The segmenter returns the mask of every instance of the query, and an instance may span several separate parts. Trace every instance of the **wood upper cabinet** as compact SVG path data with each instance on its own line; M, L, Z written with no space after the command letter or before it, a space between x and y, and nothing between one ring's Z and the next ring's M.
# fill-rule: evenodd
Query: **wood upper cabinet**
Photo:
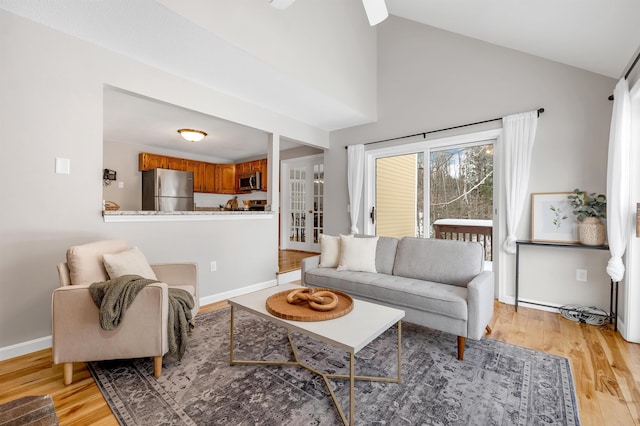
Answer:
M204 193L216 193L215 181L216 182L215 178L215 174L217 165L212 163L205 163L204 168Z
M240 163L236 164L236 173L239 174L244 173L248 173L252 171L251 164L251 162L246 162L244 163Z
M259 160L256 160L248 162L236 164L236 172L238 175L242 173L261 172L261 191L267 191L267 177L268 173L267 162L267 158Z
M153 169L158 168L167 168L167 157L162 155L152 154L143 152L139 154L139 171L144 171Z
M194 192L205 192L205 163L200 161L188 160L184 160L184 171L193 172L194 179L193 182L193 188Z
M214 181L215 179L214 187L216 193L229 194L236 194L236 164L217 164L216 167Z
M166 163L166 168L173 170L186 171L193 171L191 170L187 170L186 168L186 164L189 160L182 159L180 158L170 157L166 157L167 159Z
M268 181L267 177L268 175L268 166L267 159L261 159L263 160L258 160L261 173L261 190L263 191L267 191Z
M142 171L160 168L193 172L194 176L194 192L230 194L234 194L238 193L237 182L237 177L242 173L261 172L261 191L267 191L267 176L268 172L267 163L267 159L256 160L248 162L236 164L217 164L185 159L143 152L139 154L139 170Z

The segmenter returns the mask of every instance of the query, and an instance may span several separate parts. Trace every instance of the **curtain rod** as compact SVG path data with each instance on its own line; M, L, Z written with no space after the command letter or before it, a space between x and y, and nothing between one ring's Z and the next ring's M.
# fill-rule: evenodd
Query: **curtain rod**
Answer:
M627 79L633 69L638 62L640 58L640 52L636 57L635 59L628 70L625 74L624 78ZM610 95L608 98L608 100L613 101L614 99L614 95Z
M450 130L471 126L495 121L502 120L502 117L500 117L467 124L460 125L441 129L422 132L414 134L382 140L365 143L362 145L367 145L385 142L407 138L423 135L425 139L427 134L435 133ZM545 112L544 108L537 109L538 117ZM345 145L345 149L349 148Z

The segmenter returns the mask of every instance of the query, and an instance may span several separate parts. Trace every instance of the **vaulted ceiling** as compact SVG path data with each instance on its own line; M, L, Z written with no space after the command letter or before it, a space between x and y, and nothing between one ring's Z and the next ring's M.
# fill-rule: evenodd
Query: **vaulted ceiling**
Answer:
M184 13L187 4L192 17L211 10L211 2L200 0L181 1L173 0L95 0L0 0L0 8L59 30L217 90L225 92L328 131L366 123L368 118L341 101L295 79L287 78L286 70L278 69L206 30L206 26L193 24ZM640 44L640 0L386 0L390 14L394 15L615 78L622 76ZM135 101L126 108L127 97L118 92L104 98L112 107L127 110L132 114L158 114L158 104ZM276 10L268 6L269 0L251 0L245 7L264 8L262 13L295 13L313 0L299 0L287 10ZM105 135L121 135L127 132L124 123L137 120L117 120L118 114L105 114ZM189 61L174 61L172 54L179 52L188 57L208 50L216 52L215 59L199 54L197 68ZM366 17L360 5L353 5L348 11L355 10L360 15L348 17L366 23ZM212 0L221 11L230 6L221 0ZM244 129L256 140L265 137L250 129ZM327 2L313 7L327 7L336 3ZM247 157L251 152L228 154ZM215 60L215 66L207 67L209 60ZM361 0L341 0L360 4ZM220 123L222 127L230 128L228 123ZM192 46L198 46L197 50L189 51ZM181 117L190 111L180 111Z

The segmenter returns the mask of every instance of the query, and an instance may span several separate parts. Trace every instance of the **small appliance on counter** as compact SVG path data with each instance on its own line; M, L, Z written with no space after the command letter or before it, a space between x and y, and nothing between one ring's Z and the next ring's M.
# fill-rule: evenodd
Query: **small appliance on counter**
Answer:
M265 199L263 200L245 200L249 202L248 203L247 206L249 211L265 211L265 208L267 204L267 200Z
M267 204L267 200L242 200L242 206L239 206L238 199L236 195L235 197L227 201L224 207L224 210L233 211L265 211L265 207Z
M193 172L189 172L165 169L154 169L142 172L142 210L165 211L194 211L193 177Z

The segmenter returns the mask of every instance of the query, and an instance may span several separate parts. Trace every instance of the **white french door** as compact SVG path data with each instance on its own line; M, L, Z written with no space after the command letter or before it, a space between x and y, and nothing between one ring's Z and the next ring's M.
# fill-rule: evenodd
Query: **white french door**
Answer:
M282 178L283 198L281 220L281 249L287 249L319 252L319 236L323 231L324 189L324 174L323 155L319 155L282 162Z

